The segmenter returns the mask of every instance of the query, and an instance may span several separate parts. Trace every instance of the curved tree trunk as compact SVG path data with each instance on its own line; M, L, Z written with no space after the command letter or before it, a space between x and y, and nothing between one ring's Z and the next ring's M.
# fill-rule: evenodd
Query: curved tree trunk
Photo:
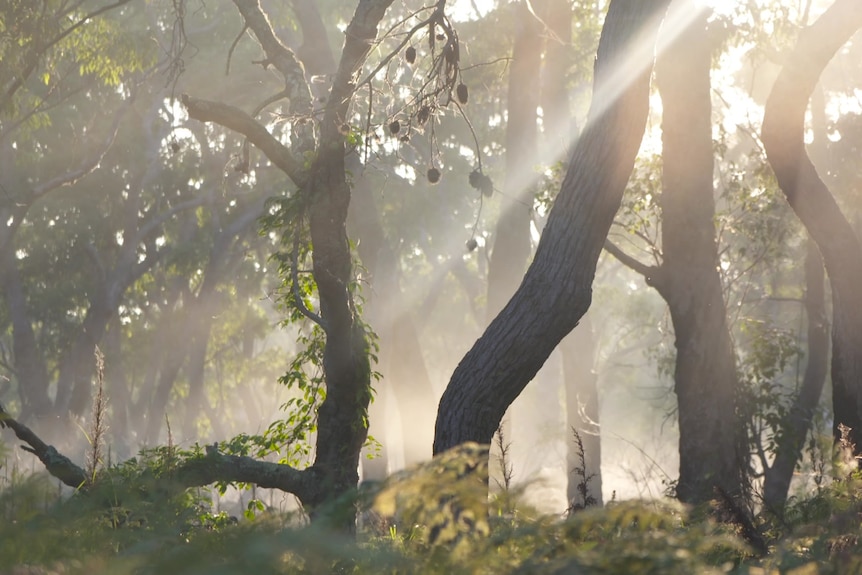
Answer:
M838 0L812 25L801 31L795 49L790 53L766 103L762 137L768 160L789 203L818 246L831 283L833 306L832 340L833 344L832 370L834 424L833 433L837 442L841 434L839 425L850 427L850 439L855 444L854 455L862 455L862 292L858 289L862 282L862 249L852 227L841 211L826 185L820 178L805 149L804 136L804 119L809 99L823 70L841 46L845 44L862 25L862 11L857 0Z
M435 454L468 440L489 444L505 412L567 333L575 327L590 305L592 284L599 255L628 181L644 131L649 107L649 84L656 36L667 5L667 0L612 0L604 25L596 59L593 101L586 127L575 148L572 161L552 209L535 257L516 293L457 367L439 405L434 448Z

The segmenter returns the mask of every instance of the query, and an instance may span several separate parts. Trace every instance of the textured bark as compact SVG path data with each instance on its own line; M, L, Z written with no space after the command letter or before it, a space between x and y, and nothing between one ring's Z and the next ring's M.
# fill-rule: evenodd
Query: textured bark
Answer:
M676 349L674 388L678 402L680 474L677 489L677 497L684 502L701 503L714 498L716 486L732 496L745 492L745 428L738 419L736 405L738 382L735 367L735 354L726 318L726 310L718 267L713 179L714 161L712 142L711 89L710 75L713 47L706 30L706 11L702 9L684 29L667 31L678 35L656 63L656 80L663 106L662 123L663 188L661 197L663 262L654 284L668 304L674 329ZM681 9L698 10L691 2L685 2Z
M771 466L764 470L763 497L765 508L778 512L785 506L794 470L802 452L825 382L828 370L829 330L825 301L824 272L822 259L816 245L809 239L805 262L805 294L804 305L807 318L807 363L800 389L791 407L785 428L783 440L778 444L774 460Z
M593 102L584 132L576 145L570 165L532 263L516 293L457 367L439 405L433 452L438 453L466 441L489 443L506 409L530 381L563 337L575 327L590 305L592 284L598 259L629 177L644 131L649 105L649 83L657 32L668 2L664 0L611 0L596 58Z
M804 136L804 118L808 102L822 71L841 46L845 44L862 25L862 13L856 0L838 0L813 24L801 31L795 49L789 54L766 103L762 132L762 138L769 162L789 203L819 248L831 284L833 307L832 343L833 347L831 372L833 388L834 436L837 441L840 436L838 427L841 423L851 428L850 438L856 446L855 455L862 455L862 293L858 290L862 282L862 246L829 190L818 174L805 149Z
M367 337L355 310L349 285L353 281L350 250L346 229L347 212L350 200L350 189L346 180L344 138L340 128L348 119L349 104L355 91L355 77L373 46L379 23L392 0L361 1L346 31L345 44L321 126L321 141L317 157L312 165L309 191L311 240L314 247L312 257L322 316L326 322L326 340L324 360L327 394L318 414L318 430L315 462L312 468L321 472L323 483L319 498L309 502L314 507L333 497L338 497L357 485L359 453L367 435L366 415L371 394L369 354Z

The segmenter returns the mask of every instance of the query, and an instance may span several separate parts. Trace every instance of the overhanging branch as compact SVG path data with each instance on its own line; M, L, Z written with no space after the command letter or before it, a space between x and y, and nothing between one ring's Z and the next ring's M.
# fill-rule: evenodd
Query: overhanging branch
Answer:
M243 135L252 143L275 165L288 175L297 186L302 187L306 181L306 175L300 162L293 156L288 148L279 141L261 124L250 115L238 108L227 104L195 98L184 94L181 99L189 114L190 118L204 122L212 122L239 133Z

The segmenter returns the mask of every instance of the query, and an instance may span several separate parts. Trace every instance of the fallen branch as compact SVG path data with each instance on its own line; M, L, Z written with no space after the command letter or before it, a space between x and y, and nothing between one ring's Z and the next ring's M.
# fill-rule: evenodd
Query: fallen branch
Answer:
M46 444L31 430L26 426L18 422L7 413L0 404L0 428L8 428L12 430L18 439L28 444L27 446L21 446L22 449L37 456L50 474L69 486L77 489L86 483L86 475L83 469L57 451L55 447Z
M180 460L167 476L166 480L186 488L207 485L218 482L234 482L254 484L259 487L277 489L296 495L303 504L317 496L321 484L315 467L299 470L288 465L258 460L245 456L230 455L219 452L217 443L205 447L205 453ZM0 405L0 428L7 428L13 431L19 440L27 444L21 448L37 456L50 474L69 486L78 489L87 484L85 471L52 446L45 443L30 429L13 418Z

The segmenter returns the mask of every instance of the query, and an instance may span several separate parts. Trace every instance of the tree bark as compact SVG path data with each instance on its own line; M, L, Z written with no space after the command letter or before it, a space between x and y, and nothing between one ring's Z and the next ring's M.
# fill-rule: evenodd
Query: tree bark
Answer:
M675 334L676 354L674 385L678 406L680 473L676 491L680 501L697 504L714 499L716 486L734 496L746 491L746 430L737 416L736 399L739 384L735 367L735 354L726 318L714 222L715 218L710 74L713 48L707 32L707 11L686 0L679 9L699 12L683 30L668 30L677 36L656 63L656 81L662 101L662 157L663 161L661 205L663 262L653 284L668 303Z
M596 58L593 99L587 125L575 148L572 161L552 209L535 257L516 293L457 367L440 402L435 433L434 452L438 453L468 440L489 444L507 408L529 382L564 336L575 327L590 305L592 284L597 262L633 166L644 131L649 107L649 83L654 55L655 39L668 1L611 0Z
M862 25L862 12L856 0L838 0L813 24L801 31L794 50L789 54L766 103L762 132L762 139L768 160L789 203L819 248L831 284L833 307L832 343L833 432L836 442L840 437L839 424L850 427L850 439L855 444L854 455L862 455L862 293L858 290L862 282L862 246L829 190L818 174L805 149L804 136L804 118L808 102L822 71L840 47L845 44Z

